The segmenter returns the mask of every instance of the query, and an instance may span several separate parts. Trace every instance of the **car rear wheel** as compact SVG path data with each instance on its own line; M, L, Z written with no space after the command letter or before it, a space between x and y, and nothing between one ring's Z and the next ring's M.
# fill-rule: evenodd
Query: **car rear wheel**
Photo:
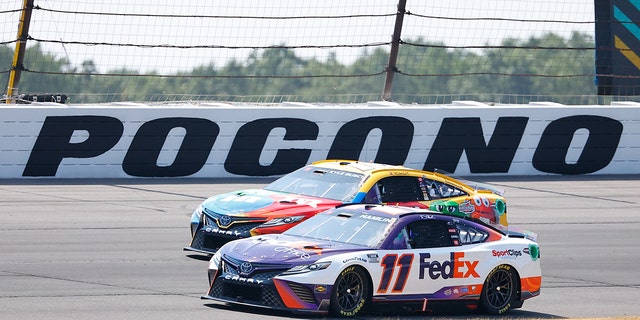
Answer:
M335 281L331 297L330 307L331 311L334 315L346 317L355 316L365 306L370 294L370 286L367 275L361 268L354 266L350 266L342 271Z
M481 310L489 314L498 315L507 312L511 307L517 291L517 276L513 270L513 267L508 265L500 265L493 269L486 278L482 291L479 304Z

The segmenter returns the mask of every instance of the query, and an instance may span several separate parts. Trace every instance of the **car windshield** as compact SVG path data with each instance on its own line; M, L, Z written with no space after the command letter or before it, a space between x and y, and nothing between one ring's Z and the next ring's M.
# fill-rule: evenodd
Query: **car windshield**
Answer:
M379 248L386 236L390 227L396 222L396 218L381 217L349 211L337 210L319 214L303 222L284 232L285 234L317 239L334 241L365 246L375 248Z
M280 178L266 186L264 189L272 191L291 193L324 198L346 202L350 202L355 196L365 175L346 171L335 170L311 166L306 166Z

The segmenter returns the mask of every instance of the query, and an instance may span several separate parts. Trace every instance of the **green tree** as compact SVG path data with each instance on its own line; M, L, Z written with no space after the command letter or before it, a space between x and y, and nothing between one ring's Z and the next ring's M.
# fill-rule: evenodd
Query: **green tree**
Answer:
M219 67L212 63L203 65L165 77L153 71L142 74L137 70L122 68L100 72L93 61L88 60L75 67L66 59L44 52L39 44L27 47L24 66L29 70L23 72L18 92L36 92L67 93L75 103L89 103L115 101L150 101L174 99L216 99L220 100L264 96L271 97L275 101L290 99L308 102L362 102L381 98L389 56L388 49L381 47L364 49L356 60L348 64L340 61L334 51L324 59L299 57L294 50L279 46L252 52L245 61L233 59ZM452 49L439 42L432 43L422 38L406 41L400 48L392 95L394 101L408 103L447 103L454 99L465 98L499 102L500 96L521 96L520 104L536 98L571 104L570 96L595 95L595 87L593 83L594 45L591 35L575 32L568 39L552 33L523 39L504 39L499 46L488 46L484 49ZM14 50L8 46L0 46L0 73L6 85Z
M13 49L6 45L0 45L0 82L2 86L4 86L5 91L2 92L6 93L6 91L9 79L9 75L12 63L13 57L14 49Z

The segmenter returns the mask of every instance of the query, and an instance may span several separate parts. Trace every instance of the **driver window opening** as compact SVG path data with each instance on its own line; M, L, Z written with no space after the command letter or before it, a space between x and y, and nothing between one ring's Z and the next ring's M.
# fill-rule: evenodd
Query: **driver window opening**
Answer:
M432 248L453 246L454 244L447 221L439 220L429 220L427 221L419 221L412 223L407 226L407 232L410 245L412 249L423 248Z
M382 203L406 202L419 201L425 201L425 196L420 186L419 180L415 177L403 177L399 176L397 177L390 177L382 179L378 182L378 186L380 195L380 199Z

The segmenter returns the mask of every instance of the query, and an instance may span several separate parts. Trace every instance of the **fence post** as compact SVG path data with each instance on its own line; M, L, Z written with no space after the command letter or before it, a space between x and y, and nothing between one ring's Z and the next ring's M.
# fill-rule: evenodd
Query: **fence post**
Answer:
M401 35L403 20L406 10L406 0L399 0L394 31L392 38L391 48L389 58L388 64L386 68L386 77L384 90L382 98L383 100L387 101L391 100L391 94L393 82L394 75L397 70L396 63L400 44L401 40Z
M7 98L6 102L7 104L15 102L14 94L18 94L13 90L17 91L17 87L19 84L21 72L24 68L23 63L30 23L34 0L24 0L18 31L18 37L8 81L7 92Z

